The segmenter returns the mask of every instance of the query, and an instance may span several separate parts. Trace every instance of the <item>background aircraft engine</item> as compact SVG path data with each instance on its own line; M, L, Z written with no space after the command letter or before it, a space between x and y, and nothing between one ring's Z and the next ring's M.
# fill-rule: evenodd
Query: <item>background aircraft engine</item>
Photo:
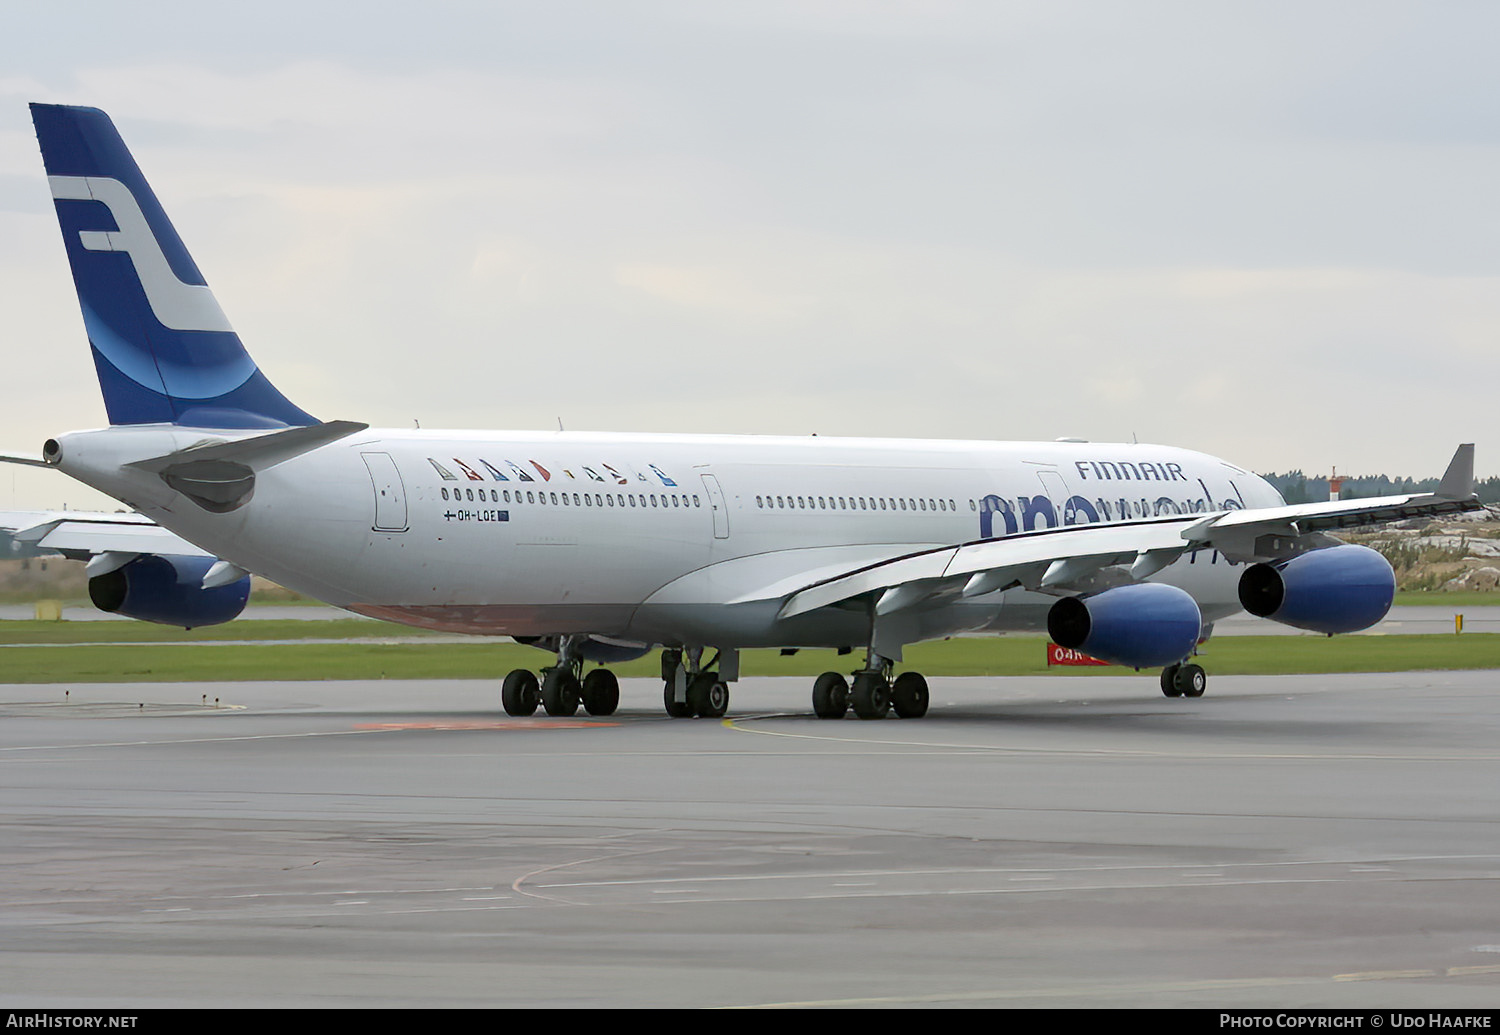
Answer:
M232 620L242 612L250 594L250 579L247 575L232 583L211 589L203 589L202 580L216 559L195 557L143 555L116 570L91 578L88 585L91 602L101 610L155 623L190 628L218 624Z
M1202 619L1195 600L1184 590L1165 584L1146 583L1117 587L1092 596L1060 599L1048 613L1048 633L1059 646L1079 650L1099 659L1136 668L1164 666L1180 662L1191 654L1201 634Z
M1241 575L1238 593L1242 605L1249 613L1299 628L1330 634L1364 630L1382 619L1390 608L1395 590L1395 577L1389 562L1375 550L1355 545L1343 545L1307 552L1283 562L1254 564Z

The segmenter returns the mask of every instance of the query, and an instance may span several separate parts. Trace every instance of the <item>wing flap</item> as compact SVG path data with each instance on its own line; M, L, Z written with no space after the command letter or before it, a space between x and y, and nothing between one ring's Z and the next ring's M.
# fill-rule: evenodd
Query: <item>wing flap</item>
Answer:
M942 578L958 548L945 547L879 563L811 585L791 595L779 614L780 618L788 618L868 593L932 579Z
M1106 567L1133 562L1144 552L1171 551L1178 555L1192 546L1183 533L1200 525L1204 515L1191 515L1140 523L1070 526L926 551L877 564L816 583L790 595L779 616L785 619L877 591L888 591L908 584L932 581L927 597L948 587L963 588L968 596L1003 588L1003 584L986 586L985 576L996 572L1008 582L1019 581L1034 588L1053 573L1049 586L1062 586ZM894 598L885 605L887 611L894 610Z

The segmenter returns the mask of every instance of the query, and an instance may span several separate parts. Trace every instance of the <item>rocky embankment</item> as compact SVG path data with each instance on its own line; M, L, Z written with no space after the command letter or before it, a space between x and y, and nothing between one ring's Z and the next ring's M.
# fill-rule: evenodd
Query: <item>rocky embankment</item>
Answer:
M1500 592L1500 506L1492 505L1486 510L1439 521L1422 520L1407 522L1375 531L1341 536L1349 541L1377 549L1390 561L1396 572L1398 588L1403 590Z

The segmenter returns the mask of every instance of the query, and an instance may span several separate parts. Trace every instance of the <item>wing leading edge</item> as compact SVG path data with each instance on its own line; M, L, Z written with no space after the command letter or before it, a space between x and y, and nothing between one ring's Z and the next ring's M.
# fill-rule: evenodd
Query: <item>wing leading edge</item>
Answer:
M1229 510L1107 525L1075 525L921 551L815 581L791 592L759 595L759 599L786 597L778 617L785 619L868 596L873 597L875 614L881 616L944 598L968 598L1013 587L1062 593L1093 592L1146 579L1192 550L1213 549L1235 562L1275 561L1337 543L1325 531L1482 509L1473 490L1473 443L1458 447L1436 492L1245 510ZM733 602L757 599L757 594L746 594Z

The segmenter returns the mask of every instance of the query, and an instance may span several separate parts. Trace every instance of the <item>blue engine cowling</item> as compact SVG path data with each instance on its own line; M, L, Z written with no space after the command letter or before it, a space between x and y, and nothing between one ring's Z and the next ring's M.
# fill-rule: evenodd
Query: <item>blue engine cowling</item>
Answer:
M154 623L192 628L223 623L236 618L245 607L250 591L250 576L212 589L203 589L201 580L216 561L212 558L152 555L141 555L122 567L89 580L90 599L100 610Z
M1182 589L1165 584L1145 583L1118 587L1087 597L1061 598L1048 613L1048 633L1058 646L1078 650L1101 660L1137 668L1164 666L1181 662L1191 654L1202 633L1201 613L1194 599Z
M1355 545L1343 545L1304 553L1284 562L1254 564L1243 573L1239 585L1240 603L1249 613L1299 628L1329 634L1365 630L1382 619L1388 611L1395 593L1395 575L1388 561L1375 550Z

